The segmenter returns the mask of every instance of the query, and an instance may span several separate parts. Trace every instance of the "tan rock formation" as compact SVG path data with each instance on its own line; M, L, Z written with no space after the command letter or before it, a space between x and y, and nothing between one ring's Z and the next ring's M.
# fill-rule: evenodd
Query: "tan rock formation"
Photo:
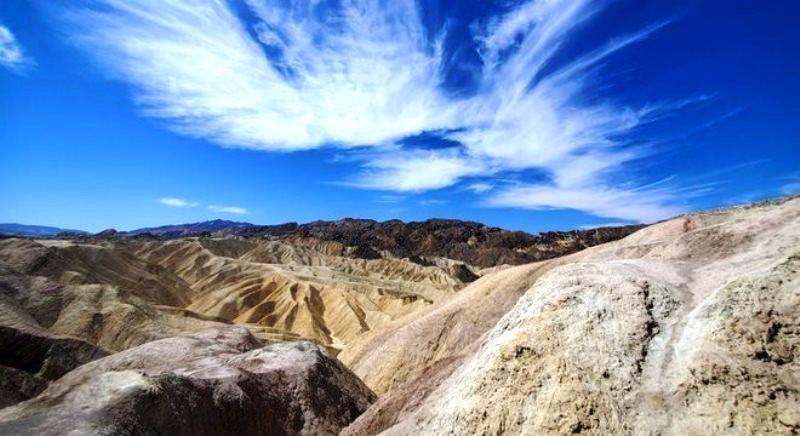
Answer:
M347 257L351 248L335 242L297 237L279 240L232 238L198 238L168 241L107 239L98 241L83 241L0 239L0 285L7 284L1 291L42 328L52 333L77 337L115 352L153 340L234 323L244 325L260 338L273 341L307 338L335 350L366 331L452 295L464 285L445 269L435 266L423 266L399 259L369 260Z
M174 272L191 286L195 296L186 309L218 317L236 323L274 328L293 333L339 349L358 335L400 316L430 305L434 301L453 294L464 285L439 267L425 267L398 259L382 259L370 260L341 257L345 247L330 242L299 239L298 245L290 245L284 241L261 241L236 258L217 256L205 246L215 244L219 246L220 240L184 240L144 243L136 252L138 256Z

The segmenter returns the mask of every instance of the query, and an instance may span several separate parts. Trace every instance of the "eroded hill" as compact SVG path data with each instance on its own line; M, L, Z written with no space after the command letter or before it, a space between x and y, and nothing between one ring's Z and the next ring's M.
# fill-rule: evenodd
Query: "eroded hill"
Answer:
M291 241L252 240L237 238L191 238L168 241L126 240L121 239L92 241L0 239L0 261L6 270L4 276L7 302L35 319L39 326L53 333L73 336L113 351L118 351L156 339L224 324L244 325L263 340L282 340L302 337L337 350L356 336L391 320L454 295L464 284L445 268L421 265L397 258L363 259L346 257L347 247L337 243L308 239L295 239Z

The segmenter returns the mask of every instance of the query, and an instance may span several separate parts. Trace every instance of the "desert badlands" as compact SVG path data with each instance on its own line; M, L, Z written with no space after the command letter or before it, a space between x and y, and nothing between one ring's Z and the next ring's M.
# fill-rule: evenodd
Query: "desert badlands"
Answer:
M195 233L181 229L166 233L71 235L47 238L5 237L0 246L0 434L60 435L65 434L221 435L340 434L350 435L595 434L800 434L800 198L792 197L750 205L686 215L644 227L576 232L537 237L451 221L420 223L346 221L267 229L260 228Z

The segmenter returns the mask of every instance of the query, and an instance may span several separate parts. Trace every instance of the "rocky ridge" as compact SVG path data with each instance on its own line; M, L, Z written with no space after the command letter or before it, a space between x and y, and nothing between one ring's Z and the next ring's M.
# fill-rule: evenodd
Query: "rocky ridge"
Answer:
M350 248L348 255L352 257L371 259L388 256L400 258L420 259L425 257L453 259L480 268L491 267L506 264L515 265L562 256L592 246L619 239L643 227L642 225L632 225L581 230L544 232L536 235L520 231L510 231L474 222L444 219L431 219L419 222L405 222L398 220L379 222L374 220L346 218L336 221L316 221L304 224L292 223L273 225L261 225L221 220L148 228L122 232L109 229L90 237L79 235L64 235L83 240L126 238L149 240L174 239L193 237L222 237L269 238L293 241L305 239L311 239L334 242Z

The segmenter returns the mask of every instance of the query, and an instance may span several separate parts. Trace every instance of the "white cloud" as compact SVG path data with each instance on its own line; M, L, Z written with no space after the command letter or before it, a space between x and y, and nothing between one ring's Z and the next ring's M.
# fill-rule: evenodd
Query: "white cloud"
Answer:
M419 202L417 203L422 206L431 206L447 204L448 202L447 200L437 199L425 199L417 201Z
M209 204L208 209L214 212L223 213L235 214L240 215L248 214L250 212L246 209L241 207L232 206L228 206L210 205Z
M442 125L441 115L449 111L437 88L440 80L438 46L427 41L412 0L399 0L376 5L369 1L349 1L330 14L314 13L318 3L304 0L280 2L250 0L246 2L260 20L253 29L259 36L253 40L244 24L225 2L206 0L105 0L97 2L108 8L80 9L69 15L77 30L77 37L108 69L137 88L138 100L146 114L168 120L174 130L229 145L269 150L292 150L313 148L329 142L345 145L376 144ZM270 61L264 54L265 48L280 53L280 60Z
M158 202L163 205L180 208L192 208L196 207L201 204L197 202L188 201L180 198L168 197L158 199Z
M244 22L225 2L212 0L97 0L102 7L75 9L69 15L78 40L112 73L135 86L137 100L145 114L166 120L175 131L231 146L287 151L333 145L342 147L373 146L361 159L362 171L345 185L378 190L418 192L451 186L476 175L488 180L480 191L502 172L531 170L543 174L546 181L493 190L487 204L527 208L571 208L599 216L636 220L655 220L678 212L675 193L668 188L646 189L636 185L628 170L631 162L648 157L648 150L625 139L634 129L698 99L636 108L614 102L588 99L601 62L618 51L645 38L665 24L661 23L630 35L615 38L555 69L547 68L578 27L594 16L601 6L588 0L529 0L483 23L473 23L474 38L483 62L475 94L454 97L441 90L447 59L442 43L444 34L428 35L415 0L346 0L333 7L323 2L300 0L245 0L255 24ZM399 138L434 131L462 145L450 149L422 150L398 145Z
M468 186L468 190L469 189L475 193L481 194L489 191L493 189L495 185L488 183L482 182L478 182L472 184Z
M35 66L35 61L26 55L13 34L7 26L0 25L0 65L14 72L23 72L27 69Z
M172 197L158 198L158 202L167 206L179 208L194 208L200 206L201 202L189 201L184 199ZM207 205L207 209L213 212L243 215L250 213L247 209L235 206Z
M455 150L403 150L391 152L385 152L372 155L365 164L365 171L348 185L370 189L379 189L406 192L418 192L446 187L454 184L461 178L471 175L483 173L487 170L482 163L475 161L460 154Z
M603 186L570 188L544 185L524 185L505 188L494 194L488 199L487 204L492 206L513 207L535 210L559 208L560 209L574 209L584 211L599 217L624 219L639 222L652 222L682 213L683 209L679 207L666 205L671 202L673 194L668 190L647 188L643 190L635 189L621 189Z

